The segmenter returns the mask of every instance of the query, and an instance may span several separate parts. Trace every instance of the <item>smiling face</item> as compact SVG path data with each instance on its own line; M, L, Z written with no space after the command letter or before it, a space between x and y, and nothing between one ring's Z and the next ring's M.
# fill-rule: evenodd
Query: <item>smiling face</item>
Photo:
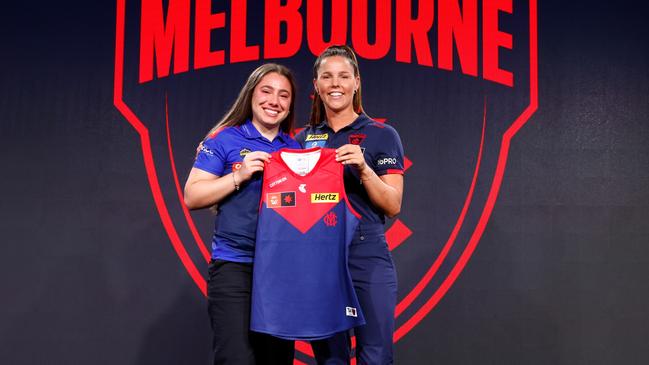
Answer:
M340 56L331 56L322 60L318 69L317 77L314 81L314 86L316 91L322 100L327 111L339 114L354 113L353 104L353 97L360 84L360 78L354 74L354 68L347 58Z
M252 114L252 122L258 129L271 130L278 129L281 123L288 115L292 99L292 90L290 82L286 77L274 72L271 72L263 77L254 89L251 100Z

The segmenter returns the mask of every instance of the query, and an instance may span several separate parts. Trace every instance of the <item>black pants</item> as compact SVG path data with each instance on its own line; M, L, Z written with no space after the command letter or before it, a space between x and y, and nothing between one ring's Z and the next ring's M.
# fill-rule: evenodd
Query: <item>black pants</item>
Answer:
M208 311L213 332L213 365L253 365L257 364L272 365L289 365L293 363L294 351L294 343L267 335L249 331L252 276L252 264L216 260L211 262L208 270L209 274L207 294L208 298Z

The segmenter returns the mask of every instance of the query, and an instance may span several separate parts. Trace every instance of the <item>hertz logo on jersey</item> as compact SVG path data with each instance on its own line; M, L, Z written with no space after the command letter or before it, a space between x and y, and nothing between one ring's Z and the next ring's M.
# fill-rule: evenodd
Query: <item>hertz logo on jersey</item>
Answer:
M312 141L318 141L327 140L328 138L328 133L323 133L325 134L310 134L306 136L305 142Z
M312 193L311 196L311 203L335 203L339 202L339 193Z

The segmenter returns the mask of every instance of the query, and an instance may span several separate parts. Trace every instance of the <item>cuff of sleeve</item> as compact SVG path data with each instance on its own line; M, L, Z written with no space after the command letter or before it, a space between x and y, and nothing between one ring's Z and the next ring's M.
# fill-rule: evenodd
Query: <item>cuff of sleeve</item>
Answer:
M390 174L397 174L404 175L404 170L400 169L386 169L388 170L376 171L376 174L380 176Z
M225 171L218 171L205 166L195 164L193 167L215 175L218 176L222 176L224 172Z

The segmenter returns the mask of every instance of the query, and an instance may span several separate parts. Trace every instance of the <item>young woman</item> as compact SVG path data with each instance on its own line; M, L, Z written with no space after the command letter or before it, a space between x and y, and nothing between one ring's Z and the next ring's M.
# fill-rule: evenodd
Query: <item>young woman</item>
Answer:
M317 146L335 148L338 161L345 165L344 174L346 192L354 209L363 216L349 250L349 268L358 298L367 324L355 328L357 364L393 364L392 338L394 330L394 313L397 291L397 279L392 259L385 240L384 231L385 216L392 217L398 214L401 208L403 185L403 149L397 132L391 127L374 121L363 113L361 94L361 81L357 59L352 49L346 46L330 46L316 59L313 70L314 96L309 124L296 138L305 148ZM312 343L318 363L349 363L349 337L347 333L341 333L330 339Z
M264 64L252 72L231 109L212 129L200 145L196 159L185 186L185 203L191 210L217 205L218 213L212 243L212 258L208 271L208 310L214 337L213 342L214 364L293 364L293 342L249 331L253 255L261 188L261 180L264 163L269 161L270 153L283 148L300 148L298 144L289 136L294 124L294 106L295 84L293 76L286 67L275 64Z

